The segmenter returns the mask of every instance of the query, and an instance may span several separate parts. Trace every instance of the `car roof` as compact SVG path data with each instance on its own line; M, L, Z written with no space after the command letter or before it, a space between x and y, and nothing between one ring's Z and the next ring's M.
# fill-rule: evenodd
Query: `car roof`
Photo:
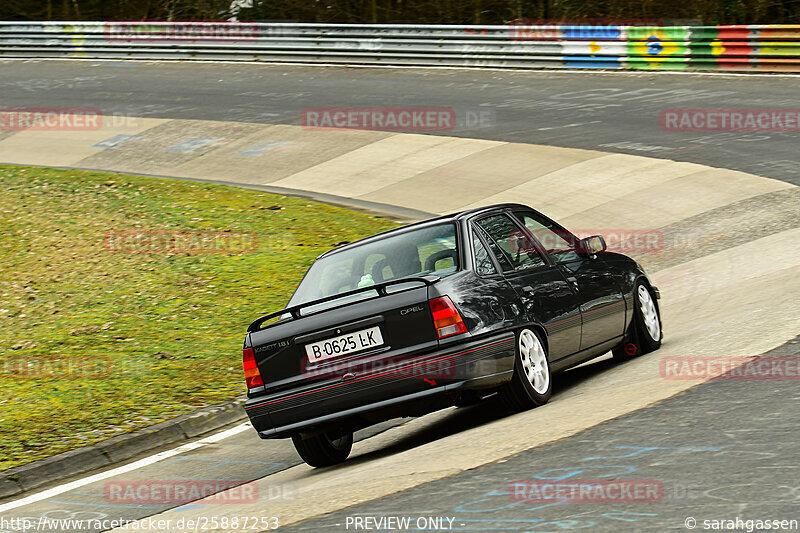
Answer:
M469 218L478 214L506 209L518 209L516 208L533 209L523 204L513 203L501 203L470 209L436 217L391 229L341 246L327 251L320 255L317 259L336 253L357 247L358 246L390 236L403 233L427 226L431 226L447 222L453 222Z

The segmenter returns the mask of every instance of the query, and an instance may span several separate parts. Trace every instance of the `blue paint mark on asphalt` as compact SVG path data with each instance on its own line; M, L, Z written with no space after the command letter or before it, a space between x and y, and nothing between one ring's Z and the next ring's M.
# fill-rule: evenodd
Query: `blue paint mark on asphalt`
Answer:
M598 478L615 477L635 472L637 468L627 465L606 465L602 466L574 467L555 468L541 472L532 477L536 479L551 480L560 481L566 479L572 478L580 474L588 472L594 478ZM590 473L597 470L612 470L602 474L596 474ZM555 474L558 472L563 472L560 474Z
M637 456L645 452L659 450L675 450L698 451L717 451L722 449L725 447L713 447L701 446L697 447L693 446L667 447L653 447L631 446L616 446L617 449L624 449L637 450L627 454L615 456L607 456L587 457L581 460L586 461L600 459L614 459L632 457Z
M654 516L659 516L658 513L635 512L629 511L610 511L601 515L601 517L608 518L614 520L629 522L637 522L639 518L632 518L632 516L643 516L647 517ZM624 517L628 515L628 518Z
M453 530L474 530L467 522L482 523L477 529L482 530L515 530L524 529L532 531L551 526L557 531L589 528L597 525L599 519L603 519L627 522L638 522L641 518L659 516L657 513L621 511L613 510L597 516L585 515L579 520L564 518L548 521L537 518L520 519L492 518L473 519L455 517L455 523L465 527L453 527ZM457 505L451 510L456 513L490 513L514 508L530 512L570 503L566 498L556 498L544 503L539 499L514 499L509 489L484 493L482 498ZM637 468L631 465L593 465L585 466L552 468L533 475L532 479L539 479L559 481L572 478L582 474L592 479L615 478L636 472ZM649 452L685 451L694 452L717 451L726 448L722 446L677 446L673 447L651 446L623 446L614 447L624 451L619 455L583 457L580 461L637 457ZM525 484L524 479L510 484L509 488ZM485 527L491 524L496 527Z
M294 144L290 142L285 141L277 142L264 141L253 146L237 154L241 156L259 156L272 149L282 146Z
M217 143L224 140L221 138L191 138L167 149L167 152L178 153L189 153L207 145Z
M143 135L137 135L119 134L111 137L92 146L92 147L96 148L109 149L114 149L127 142L133 140L143 137Z

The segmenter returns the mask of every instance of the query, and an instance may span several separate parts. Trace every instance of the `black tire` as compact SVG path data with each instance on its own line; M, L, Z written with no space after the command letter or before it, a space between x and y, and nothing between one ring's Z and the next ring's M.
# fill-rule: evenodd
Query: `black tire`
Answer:
M344 462L347 458L352 448L353 440L353 432L346 432L340 435L332 436L328 433L321 433L305 438L300 435L296 435L292 436L293 443L300 457L308 464L313 467L323 467L330 466Z
M515 362L514 371L511 381L506 384L498 391L501 399L512 411L523 411L547 403L552 394L552 381L546 347L538 333L530 329L522 329L517 333L516 340ZM546 379L546 385L540 384L540 390L536 390L531 382L530 358L527 366L523 361L523 339L530 341L534 339L541 349L543 357L543 364L532 365L539 367Z
M656 298L649 286L644 281L638 280L634 288L634 305L632 321L628 333L622 343L612 349L613 359L624 361L657 350L661 345L663 337L660 312ZM648 321L642 309L642 303L639 296L640 290L644 290L649 297L657 320L657 338L654 337L647 325Z

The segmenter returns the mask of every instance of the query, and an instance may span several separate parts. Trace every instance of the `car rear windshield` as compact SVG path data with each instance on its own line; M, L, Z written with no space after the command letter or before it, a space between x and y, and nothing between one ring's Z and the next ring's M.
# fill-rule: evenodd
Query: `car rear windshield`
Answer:
M386 281L427 274L434 274L442 277L453 273L459 268L455 224L447 223L408 231L333 253L319 259L312 265L289 302L292 306L380 283Z

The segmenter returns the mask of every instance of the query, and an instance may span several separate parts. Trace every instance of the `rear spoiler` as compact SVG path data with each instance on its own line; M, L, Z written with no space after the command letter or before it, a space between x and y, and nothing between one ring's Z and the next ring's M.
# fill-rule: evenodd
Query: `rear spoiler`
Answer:
M262 324L267 321L285 314L290 314L293 319L298 319L302 316L300 311L305 308L364 292L373 291L377 291L379 296L387 296L387 287L394 285L412 282L420 282L426 285L431 285L438 281L441 277L433 275L425 275L423 276L414 276L401 278L359 288L343 293L337 294L283 309L283 310L268 314L257 319L248 326L248 333L258 331L262 329ZM343 304L341 305L332 307L326 310L336 309L349 304Z

